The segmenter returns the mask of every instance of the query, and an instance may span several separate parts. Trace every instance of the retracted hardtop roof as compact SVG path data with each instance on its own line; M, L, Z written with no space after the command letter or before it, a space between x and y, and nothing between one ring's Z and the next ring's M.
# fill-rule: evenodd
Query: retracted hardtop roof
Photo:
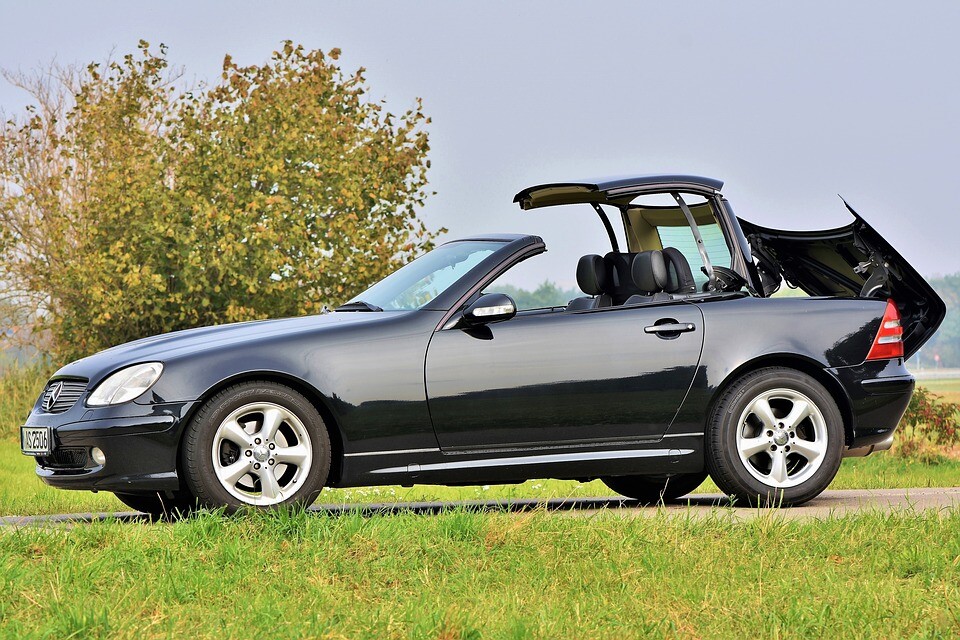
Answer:
M629 224L625 212L630 200L643 193L670 193L677 200L678 206L686 218L697 241L711 286L714 282L713 269L704 250L696 222L679 192L692 192L709 196L717 195L723 185L723 181L711 178L681 174L650 174L637 176L623 176L589 180L549 183L526 188L515 195L514 200L524 210L549 206L586 203L591 205L604 225L614 252L619 252L618 242L610 221L601 206L605 204L619 208L625 229Z
M655 175L623 176L596 179L549 183L529 187L516 194L513 201L525 210L548 206L583 203L620 205L623 199L637 193L652 191L689 191L712 194L719 192L723 185L723 181L706 177L677 174L657 174Z

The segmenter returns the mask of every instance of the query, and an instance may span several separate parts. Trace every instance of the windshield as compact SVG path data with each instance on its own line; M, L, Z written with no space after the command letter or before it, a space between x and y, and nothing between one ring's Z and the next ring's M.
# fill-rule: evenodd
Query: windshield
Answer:
M502 247L503 243L488 241L463 241L447 243L420 257L391 274L362 293L352 298L350 302L362 302L387 310L413 310L424 306L447 289L481 261Z

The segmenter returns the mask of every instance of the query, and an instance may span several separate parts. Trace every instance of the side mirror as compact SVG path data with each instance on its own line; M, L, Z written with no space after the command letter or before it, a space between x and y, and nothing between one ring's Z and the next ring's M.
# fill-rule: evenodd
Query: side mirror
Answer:
M508 320L515 316L517 311L516 304L508 295L499 293L492 293L483 295L467 308L463 313L464 320L467 324L475 326Z

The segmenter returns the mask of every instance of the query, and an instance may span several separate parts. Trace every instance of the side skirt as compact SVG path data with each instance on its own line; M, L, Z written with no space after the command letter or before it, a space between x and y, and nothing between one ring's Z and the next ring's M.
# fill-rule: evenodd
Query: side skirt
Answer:
M572 479L612 475L628 475L700 472L704 469L703 446L703 433L670 434L656 441L638 441L567 447L446 452L439 449L422 449L398 451L374 451L349 453L344 456L342 477L337 487L403 484L487 484L520 482L540 478Z

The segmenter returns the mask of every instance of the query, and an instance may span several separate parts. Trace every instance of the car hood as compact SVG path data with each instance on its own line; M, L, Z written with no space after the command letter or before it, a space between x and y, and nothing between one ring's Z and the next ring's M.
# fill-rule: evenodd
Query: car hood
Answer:
M945 304L934 290L907 261L848 204L844 203L855 218L850 225L834 229L818 231L787 231L762 227L742 219L738 219L764 277L782 278L791 286L798 287L813 296L892 298L900 310L904 332L904 347L907 358L912 356L936 331L946 314Z
M346 326L376 321L395 316L397 312L333 312L325 314L281 319L245 322L196 328L152 336L110 348L66 365L56 373L55 377L72 377L85 378L94 383L111 372L128 365L143 362L154 361L165 362L169 360L207 351L226 348L272 337L330 333Z

